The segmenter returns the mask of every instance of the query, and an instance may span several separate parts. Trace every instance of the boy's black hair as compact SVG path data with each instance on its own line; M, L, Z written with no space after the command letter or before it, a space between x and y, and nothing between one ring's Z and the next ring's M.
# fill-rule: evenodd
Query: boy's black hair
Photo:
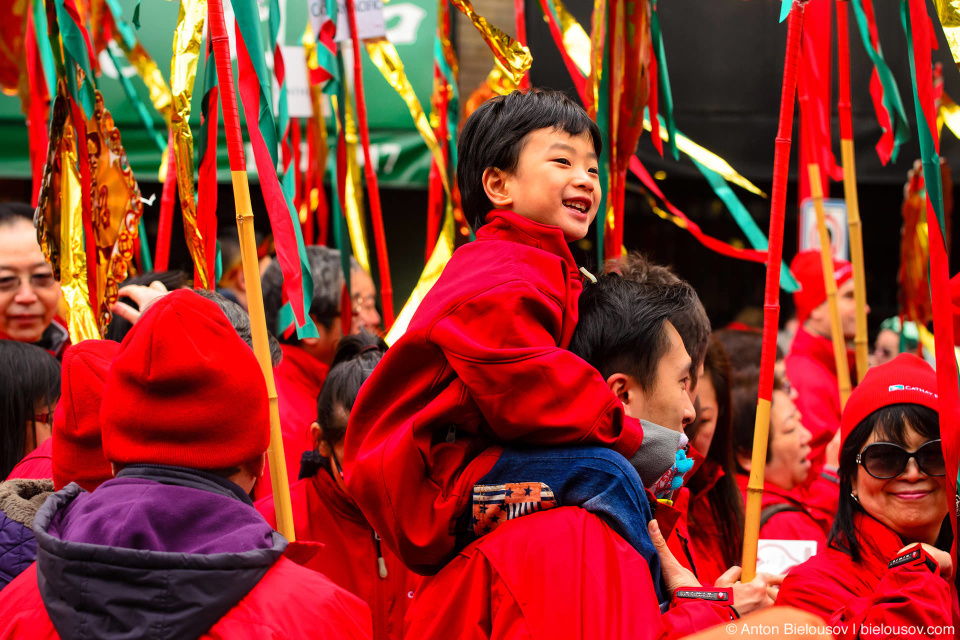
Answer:
M598 157L603 149L599 127L590 119L585 110L562 92L537 89L522 92L518 90L507 95L494 97L481 105L466 121L459 137L458 148L457 178L464 215L473 225L475 231L484 224L487 213L495 208L485 193L482 182L483 173L487 168L494 167L511 174L515 171L528 134L539 129L551 128L576 136L589 133Z
M249 347L253 349L252 329L248 312L236 302L230 300L220 293L197 287L194 292L202 297L210 300L217 304L239 336ZM275 337L268 332L268 342L272 367L276 368L282 360L283 354L279 343Z
M659 284L641 283L623 278L617 274L607 274L599 277L596 284L586 284L579 300L579 319L569 347L571 351L596 368L605 379L616 372L631 376L645 392L652 390L656 383L658 364L670 345L666 324L671 316L693 308L698 300L691 286L682 281L671 284Z
M712 329L709 318L698 297L695 293L696 304L691 307L686 307L680 312L670 317L670 321L679 333L686 349L692 360L691 367L691 388L695 388L698 382L699 369L705 359ZM654 263L641 253L634 251L619 259L607 261L604 271L618 273L627 279L650 284L671 285L682 281L670 267Z
M129 277L120 284L120 288L132 285L148 286L155 281L162 283L169 292L188 286L188 277L185 272L177 270L160 271L145 272ZM108 326L104 338L118 342L122 342L134 325L119 315L114 314L112 320ZM132 299L126 298L124 302L135 309L140 309Z
M925 438L935 440L941 437L939 417L937 412L928 407L914 404L895 404L883 407L871 413L853 429L844 442L839 459L839 504L828 539L828 546L843 552L856 562L861 562L862 555L854 520L855 514L865 512L861 504L851 496L852 480L858 472L856 458L871 434L876 433L879 438L907 448L906 431L908 426ZM943 550L949 550L952 543L952 528L947 524L949 517L945 521L935 546Z

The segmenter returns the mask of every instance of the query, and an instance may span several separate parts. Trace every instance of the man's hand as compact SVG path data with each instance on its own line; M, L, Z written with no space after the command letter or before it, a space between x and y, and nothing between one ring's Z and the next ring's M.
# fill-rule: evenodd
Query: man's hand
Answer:
M123 302L118 301L112 307L112 312L134 325L148 307L169 292L161 282L155 281L148 286L136 285L128 285L119 290L119 296L129 298L138 305L138 310Z
M648 531L660 558L663 578L671 597L678 588L689 588L698 589L702 586L693 573L681 565L674 557L660 531L657 521L653 519L648 525Z
M729 569L716 580L715 587L722 588L733 588L733 604L741 615L771 606L775 603L780 586L785 576L763 573L758 573L753 580L747 583L738 582L742 572L740 567L734 566Z
M948 582L953 578L954 570L952 559L949 552L946 552L926 543L920 543L921 547L938 563L941 577ZM904 547L897 553L897 557L905 554L910 549L914 547L914 543Z

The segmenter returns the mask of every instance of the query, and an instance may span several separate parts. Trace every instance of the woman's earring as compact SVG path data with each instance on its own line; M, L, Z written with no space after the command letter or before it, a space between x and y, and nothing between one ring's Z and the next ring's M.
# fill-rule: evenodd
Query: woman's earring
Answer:
M860 502L856 494L854 494L851 490L850 495L859 505L860 503Z

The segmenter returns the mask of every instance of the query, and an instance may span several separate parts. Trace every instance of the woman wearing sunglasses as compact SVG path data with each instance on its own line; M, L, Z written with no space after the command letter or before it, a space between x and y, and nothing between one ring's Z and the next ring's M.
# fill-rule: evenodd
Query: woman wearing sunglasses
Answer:
M948 583L954 574L949 552L952 533L947 517L950 507L945 486L945 463L941 447L936 376L931 366L912 354L901 354L890 362L870 369L847 403L841 419L840 500L827 549L792 570L784 582L777 603L815 612L837 628L837 638L884 637L952 638L949 626L957 606ZM875 625L910 628L916 633L869 633Z

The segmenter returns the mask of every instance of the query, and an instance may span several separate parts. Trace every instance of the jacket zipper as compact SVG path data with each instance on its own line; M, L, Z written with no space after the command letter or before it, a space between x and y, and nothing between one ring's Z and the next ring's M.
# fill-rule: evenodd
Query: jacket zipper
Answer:
M379 579L376 581L375 592L375 596L377 609L375 613L376 617L374 628L375 637L386 639L388 637L387 628L386 610L384 581L387 579L388 575L386 564L381 549L381 538L374 530L374 543L377 556L377 566Z

